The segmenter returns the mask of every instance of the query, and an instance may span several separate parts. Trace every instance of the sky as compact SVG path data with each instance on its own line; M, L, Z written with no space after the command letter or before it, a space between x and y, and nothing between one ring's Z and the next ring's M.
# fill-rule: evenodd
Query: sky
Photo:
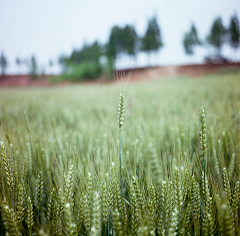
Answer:
M147 27L148 20L156 14L159 25L164 46L159 51L150 58L151 65L171 65L195 63L202 63L205 56L213 53L213 49L209 46L196 48L194 56L187 56L185 54L182 42L184 33L190 30L191 23L194 23L197 29L200 40L205 41L206 37L209 33L214 20L218 16L222 17L223 26L229 27L231 17L235 12L240 19L240 7L239 0L157 0L122 0L120 1L110 0L36 0L32 1L26 0L0 0L0 52L3 51L8 61L7 74L27 73L28 69L25 65L18 67L16 64L16 58L19 57L23 59L29 58L34 54L36 57L40 73L43 69L46 73L60 73L60 68L57 62L60 54L70 55L74 48L78 49L82 47L84 42L91 43L97 40L104 45L107 41L113 25L124 26L127 24L134 25L139 36L143 36ZM143 66L147 66L147 56L143 53L139 53L136 61L131 60L126 55L119 58L116 65L118 69L128 67ZM232 58L233 52L228 45L224 45L222 52L225 57ZM53 67L49 67L49 60L53 61ZM240 50L238 50L237 57L240 61Z

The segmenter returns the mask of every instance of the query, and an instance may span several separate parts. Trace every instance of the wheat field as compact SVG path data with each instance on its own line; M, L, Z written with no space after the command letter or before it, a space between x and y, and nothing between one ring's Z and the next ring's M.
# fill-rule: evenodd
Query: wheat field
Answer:
M63 87L0 89L0 182L0 234L13 236L28 235L147 235L240 235L239 211L240 191L240 78L240 71L221 72L199 78L181 77L131 84L117 83L101 85L79 84ZM124 94L122 99L118 110L120 92Z

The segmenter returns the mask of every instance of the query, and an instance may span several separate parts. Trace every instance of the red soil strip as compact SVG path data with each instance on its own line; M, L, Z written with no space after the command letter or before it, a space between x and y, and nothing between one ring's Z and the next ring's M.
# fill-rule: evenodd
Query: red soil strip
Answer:
M115 82L120 77L127 78L129 75L129 80L138 82L139 81L154 80L152 79L166 78L180 76L189 76L195 78L208 74L214 73L222 69L230 70L233 69L240 69L240 63L232 63L234 64L214 65L196 64L192 65L172 66L164 66L141 68L135 68L122 70L118 70L114 72ZM51 76L39 76L34 80L28 75L8 75L4 76L0 76L0 87L34 87L59 86L65 86L73 83L69 82L51 83L48 78ZM86 83L90 83L92 84L99 83L103 83L107 80L102 78L103 79L92 81L87 79Z

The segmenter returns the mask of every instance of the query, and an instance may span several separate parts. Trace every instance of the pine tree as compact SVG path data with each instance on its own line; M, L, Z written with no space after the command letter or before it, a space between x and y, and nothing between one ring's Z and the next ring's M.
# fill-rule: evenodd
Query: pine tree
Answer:
M134 28L134 26L126 25L124 29L123 30L123 36L124 34L123 40L123 44L122 46L124 51L130 56L135 56L137 52L137 48L138 38L137 34Z
M218 56L220 57L221 49L222 45L225 43L226 39L226 31L222 23L221 17L217 17L212 26L210 34L207 38L207 41L216 48Z
M19 56L16 58L16 62L17 66L20 66L21 64L21 60Z
M195 54L194 53L193 48L196 46L201 44L200 39L199 41L198 36L196 28L194 25L195 24L192 24L190 32L188 32L184 35L183 44L186 54L191 55Z
M159 48L163 46L159 27L157 21L157 19L154 15L154 17L150 19L148 23L148 27L144 37L142 39L142 45L141 50L147 52L147 53L149 57L150 52L156 52L160 49Z
M111 30L110 37L109 35L109 40L106 46L106 55L108 59L110 66L113 67L117 58L118 54L119 55L124 51L123 46L123 40L124 36L123 35L123 31L120 27L116 26L114 26Z
M236 49L239 47L240 43L240 35L239 20L237 16L237 14L233 15L235 16L232 16L229 29L229 41L230 45L234 50L236 53Z

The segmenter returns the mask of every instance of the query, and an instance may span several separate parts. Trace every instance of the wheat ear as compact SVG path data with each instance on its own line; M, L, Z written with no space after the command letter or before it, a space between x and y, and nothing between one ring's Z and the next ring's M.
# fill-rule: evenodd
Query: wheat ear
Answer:
M121 92L119 97L118 112L118 118L119 134L119 154L120 170L120 176L121 192L121 197L123 200L123 189L122 172L122 167L121 150L121 130L122 126L124 123L125 106L124 103L124 97L122 93Z

